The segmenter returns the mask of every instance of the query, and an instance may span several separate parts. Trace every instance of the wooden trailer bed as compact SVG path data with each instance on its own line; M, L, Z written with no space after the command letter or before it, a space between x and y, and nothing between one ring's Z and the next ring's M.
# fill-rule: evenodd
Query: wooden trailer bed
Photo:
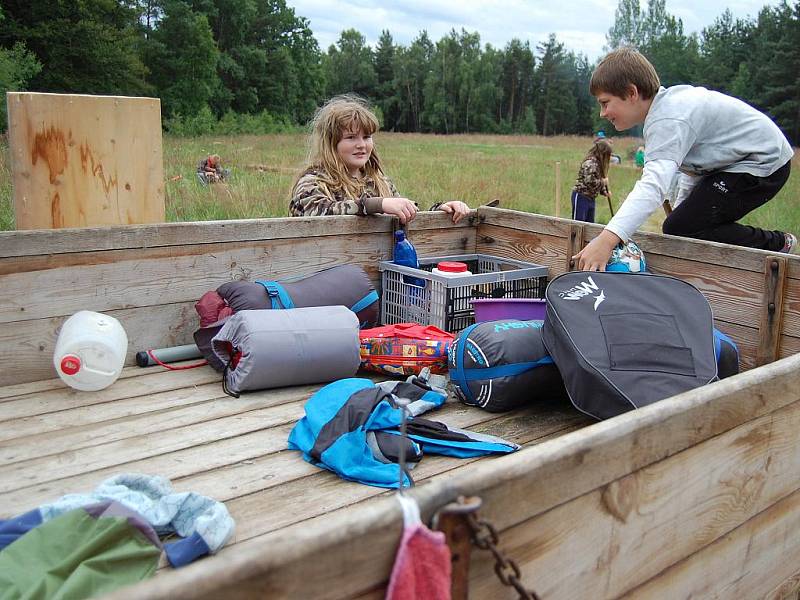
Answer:
M286 448L286 437L317 385L243 394L238 400L223 394L219 374L207 367L183 371L128 366L116 384L97 393L76 392L53 377L52 354L59 325L80 308L105 312L120 319L130 338L129 365L136 350L190 343L198 321L192 306L202 293L234 278L287 277L350 261L363 266L378 284L377 262L391 255L393 223L387 218L331 217L1 233L0 243L0 453L0 518L11 517L68 492L89 492L106 477L123 472L155 473L171 479L177 491L196 491L225 502L236 522L236 536L220 553L177 571L165 566L154 579L112 595L121 598L382 598L400 533L401 513L391 492L344 481L307 463ZM426 456L414 473L420 485L412 491L426 517L461 494L482 496L481 514L497 525L503 550L519 562L525 583L543 598L791 597L800 580L800 358L800 258L645 233L637 238L653 270L689 280L709 297L718 327L738 342L745 373L598 424L563 403L542 398L524 410L496 415L450 401L434 417L450 424L499 435L524 445L519 452L499 458L460 459ZM483 207L467 222L454 226L442 215L422 213L409 232L421 256L481 252L545 264L554 276L569 269L569 257L601 229L594 225ZM473 598L514 598L513 590L500 586L487 553L473 550L469 584Z

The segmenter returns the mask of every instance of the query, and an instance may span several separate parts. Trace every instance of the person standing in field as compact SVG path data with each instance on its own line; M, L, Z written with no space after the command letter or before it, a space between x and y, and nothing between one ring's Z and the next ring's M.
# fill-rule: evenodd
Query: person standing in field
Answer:
M610 201L611 195L609 190L608 173L612 151L612 147L605 138L597 138L581 164L571 197L573 219L591 223L595 222L595 204L597 195L605 195Z
M363 99L354 95L340 95L330 99L317 112L313 120L307 167L299 174L293 186L289 208L289 216L353 215L386 214L397 216L402 224L412 221L418 210L416 203L400 195L392 182L384 172L372 137L379 127L378 121ZM471 211L461 200L434 204L429 210L440 210L451 214L453 222L457 223Z
M621 48L610 53L600 61L590 80L590 91L601 106L600 116L609 120L617 130L624 131L642 122L647 157L640 179L605 229L574 257L578 269L603 271L615 246L625 240L661 205L674 176L680 170L679 193L672 211L663 223L663 233L788 253L793 252L798 240L792 233L742 225L736 221L774 197L788 180L793 150L783 134L770 118L738 99L700 87L680 85L664 89L651 63L635 49Z
M639 145L634 155L634 159L636 166L640 169L644 167L645 161L645 150L644 146Z

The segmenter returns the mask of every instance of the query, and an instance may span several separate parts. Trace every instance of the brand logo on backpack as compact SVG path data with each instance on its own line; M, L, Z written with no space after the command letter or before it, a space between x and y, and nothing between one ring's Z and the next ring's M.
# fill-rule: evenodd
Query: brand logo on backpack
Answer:
M600 289L598 285L594 281L590 275L585 281L565 291L559 293L559 297L564 300L577 301L589 296L595 299L594 310L597 310L598 307L605 299L604 291Z
M594 309L596 311L600 303L602 303L605 299L604 291L602 289L598 295L593 298L595 298Z
M513 321L511 322L498 322L494 324L494 332L498 333L512 330L529 328L538 329L542 328L542 322L538 321Z

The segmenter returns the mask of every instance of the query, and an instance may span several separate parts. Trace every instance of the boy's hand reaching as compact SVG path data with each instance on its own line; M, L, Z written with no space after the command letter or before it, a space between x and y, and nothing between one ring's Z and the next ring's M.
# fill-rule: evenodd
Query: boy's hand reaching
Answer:
M439 205L439 210L440 210L452 215L452 219L453 223L457 223L468 214L471 210L467 204L461 201L449 201Z
M575 265L579 270L592 271L605 271L613 249L622 241L617 235L608 230L604 230L578 253L572 257L575 261Z

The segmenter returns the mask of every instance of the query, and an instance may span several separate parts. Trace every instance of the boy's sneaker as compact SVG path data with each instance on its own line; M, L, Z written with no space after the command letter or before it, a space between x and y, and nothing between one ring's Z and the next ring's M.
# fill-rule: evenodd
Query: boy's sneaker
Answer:
M797 237L794 234L786 232L784 235L785 237L785 243L783 249L780 250L780 252L790 254L794 253L794 249L797 247L798 241Z

